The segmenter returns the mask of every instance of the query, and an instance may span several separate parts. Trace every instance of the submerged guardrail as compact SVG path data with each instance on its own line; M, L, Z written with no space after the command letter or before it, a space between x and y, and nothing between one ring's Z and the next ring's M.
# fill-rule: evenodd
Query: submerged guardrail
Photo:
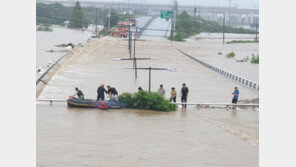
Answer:
M67 55L67 53L62 56L50 66L46 69L44 73L43 73L38 77L36 81L36 85L37 85L39 81L45 82L42 80L54 66L66 55Z
M206 107L216 108L217 107L226 107L228 109L230 107L252 107L254 109L259 107L259 104L249 103L251 104L241 104L225 103L195 103L189 102L187 103L177 102L173 104L182 105L196 106L197 108ZM48 103L53 104L53 102L67 102L67 100L65 99L36 99L36 101L41 102L50 102Z
M224 76L228 78L245 86L248 88L257 92L259 92L259 84L253 81L249 80L237 75L231 73L227 71L216 67L203 61L202 60L195 57L191 56L188 54L184 52L176 47L175 47L178 51L192 59L196 61L202 65L214 71L219 73Z

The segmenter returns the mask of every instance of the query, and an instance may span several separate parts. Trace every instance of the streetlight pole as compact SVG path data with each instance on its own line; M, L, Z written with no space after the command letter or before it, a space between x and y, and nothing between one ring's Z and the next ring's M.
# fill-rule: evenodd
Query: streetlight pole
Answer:
M151 92L151 66L149 66L149 92Z
M223 45L225 41L224 42L225 38L225 13L224 11L223 18Z
M135 68L138 70L148 70L149 72L149 78L148 89L150 93L151 91L151 70L163 70L175 72L176 70L176 68L151 68L151 66L147 67L149 68ZM132 68L124 68L127 69L133 69L136 67Z
M111 14L110 9L111 11L111 4L110 4L108 16L108 30L110 30L110 26Z
M132 56L130 55L132 54L131 51L131 30L130 32L131 27L131 23L129 23L128 27L129 25L128 30L129 31L128 34L129 37L128 42L128 48L130 56L130 60Z
M136 36L138 27L136 27L136 30L134 36L134 55L133 53L134 57L134 61L135 73L135 77L137 80L137 65L135 53L136 48L135 50L136 44Z
M97 37L97 9L96 7L96 12L95 25L95 34Z

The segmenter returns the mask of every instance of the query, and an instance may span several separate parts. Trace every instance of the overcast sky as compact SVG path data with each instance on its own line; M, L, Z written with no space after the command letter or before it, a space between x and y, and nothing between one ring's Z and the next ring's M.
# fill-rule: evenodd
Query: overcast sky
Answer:
M212 6L229 6L229 4L230 0L178 0L179 5L180 4L193 5ZM259 0L231 0L231 6L234 7L250 9L258 9L259 4ZM163 4L172 3L173 1L173 0L79 0L82 1L102 1L107 2L105 1L122 2L129 2L131 3L132 1L135 3L165 3Z

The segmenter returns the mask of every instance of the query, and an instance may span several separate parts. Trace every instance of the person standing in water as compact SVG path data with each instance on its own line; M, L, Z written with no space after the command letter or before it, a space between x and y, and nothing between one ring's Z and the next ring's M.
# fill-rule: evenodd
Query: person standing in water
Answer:
M160 85L160 89L159 87L158 92L161 96L162 95L163 98L165 98L165 88L164 90L163 85Z
M174 87L172 87L171 92L171 102L172 100L175 104L176 100L177 93Z
M235 104L237 103L239 95L239 91L237 87L235 87L233 94L232 92L233 96L232 103Z
M185 83L183 83L182 86L181 93L180 94L181 98L181 102L184 103L188 102L187 101L187 99L189 91L188 86L187 88ZM185 104L181 106L183 107L181 108L185 108L186 110L187 105Z
M239 95L239 91L237 87L235 87L233 94L232 92L233 96L232 103L235 104L237 104L238 99ZM236 109L236 106L233 106L233 109Z
M98 86L97 93L97 101L102 100L104 100L104 93L107 92L105 93L109 92L104 88L104 84L102 83L101 83L99 88Z

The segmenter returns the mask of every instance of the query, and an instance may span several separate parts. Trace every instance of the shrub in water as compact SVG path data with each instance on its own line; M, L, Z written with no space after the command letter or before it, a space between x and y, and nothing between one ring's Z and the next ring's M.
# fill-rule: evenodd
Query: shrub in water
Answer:
M119 96L119 100L121 100L125 103L126 103L129 108L144 109L150 110L165 111L172 111L176 110L177 106L176 104L173 104L169 102L169 100L164 99L161 95L155 92L140 91L138 92L133 94L133 95L130 93L123 93L123 94Z
M127 107L132 108L133 106L133 98L131 93L124 93L119 96L119 100L123 101L127 106Z
M234 58L235 57L235 53L233 52L229 53L226 55L226 58Z
M255 64L259 64L259 54L256 55L256 57L253 53L252 56L251 63Z

